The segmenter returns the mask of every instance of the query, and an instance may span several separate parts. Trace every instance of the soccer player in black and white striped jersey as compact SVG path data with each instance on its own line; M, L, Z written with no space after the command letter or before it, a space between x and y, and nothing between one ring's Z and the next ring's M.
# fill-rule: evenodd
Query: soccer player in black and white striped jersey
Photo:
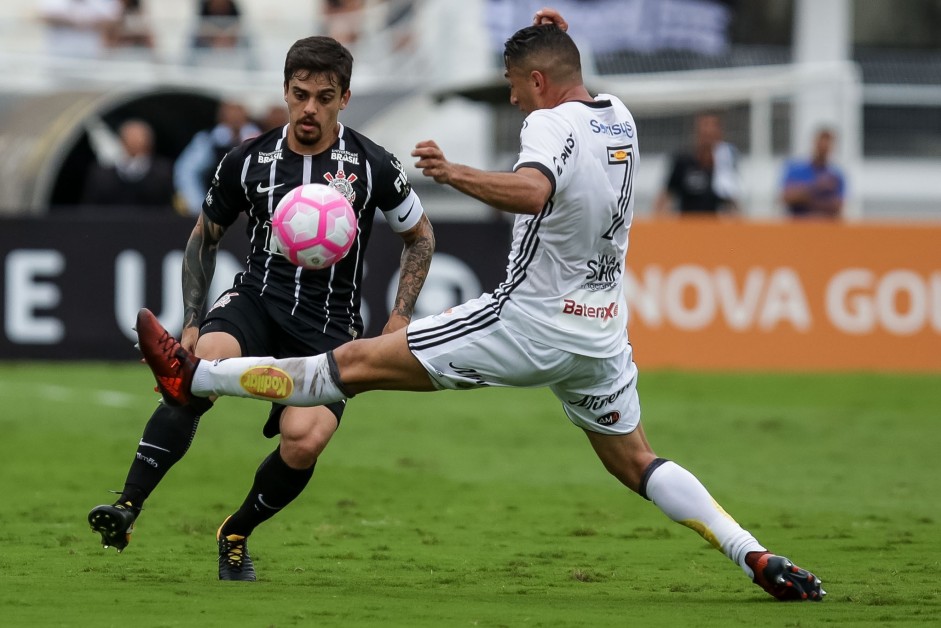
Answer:
M384 148L339 122L339 114L349 103L352 57L347 49L329 37L310 37L296 42L287 53L284 71L284 94L290 122L233 148L220 162L186 247L183 272L184 314L183 345L203 359L214 360L253 355L296 356L323 353L363 334L360 304L364 257L377 209L404 242L398 290L394 307L382 333L390 333L407 326L430 265L435 242L431 225L398 160ZM318 458L338 426L345 404L343 400L321 406L300 408L274 404L263 432L270 437L280 432L280 445L261 463L246 501L218 529L220 579L255 580L255 575L245 542L256 526L293 501L308 483ZM319 271L301 269L273 251L270 244L272 212L284 194L307 182L335 186L350 202L358 218L358 233L350 252L336 265ZM172 465L184 455L194 435L200 416L212 406L210 399L184 408L161 403L145 428L119 500L96 508L88 515L92 528L101 534L103 544L123 550L142 505ZM245 268L203 318L219 240L242 213L247 214L247 233L251 247Z

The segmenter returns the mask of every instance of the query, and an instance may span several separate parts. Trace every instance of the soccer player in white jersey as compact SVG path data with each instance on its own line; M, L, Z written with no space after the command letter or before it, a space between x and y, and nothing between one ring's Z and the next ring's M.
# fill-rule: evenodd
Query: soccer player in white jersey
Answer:
M546 386L554 392L571 422L583 429L604 466L623 484L658 506L670 518L697 531L771 595L781 600L820 600L825 593L815 575L768 551L715 502L699 480L677 463L655 456L643 432L636 386L637 372L627 338L622 282L633 203L633 186L638 154L636 125L623 102L608 94L591 97L582 82L578 49L566 32L566 24L555 11L542 10L532 26L519 31L507 41L504 54L511 102L528 115L521 130L521 154L512 172L488 172L449 162L434 141L420 142L412 153L424 174L516 217L506 279L496 290L440 314L411 322L406 329L371 339L354 340L324 354L305 358L237 358L215 362L201 361L184 350L146 309L137 318L141 349L168 401L184 405L210 395L235 395L301 406L328 403L375 389L427 391L495 386Z

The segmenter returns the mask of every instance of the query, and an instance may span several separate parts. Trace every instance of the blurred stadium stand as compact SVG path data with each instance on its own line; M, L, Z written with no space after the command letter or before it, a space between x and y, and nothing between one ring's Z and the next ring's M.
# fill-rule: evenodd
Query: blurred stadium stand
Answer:
M341 119L375 138L406 161L415 141L434 137L454 160L481 167L508 168L517 148L520 114L507 105L493 23L496 10L509 11L513 26L524 26L534 6L553 5L565 11L584 50L589 87L621 95L638 117L644 160L637 191L637 214L645 214L662 182L669 154L687 141L695 111L705 107L722 109L727 137L742 150L747 214L769 218L781 214L775 200L778 173L785 157L804 152L804 124L833 123L841 130L839 158L848 171L851 198L857 218L941 219L941 73L941 0L782 0L717 2L729 14L728 41L706 53L692 49L610 49L578 29L581 17L612 23L601 12L615 7L626 21L653 7L685 10L710 0L561 0L557 2L492 0L365 0L360 22L362 33L351 46L356 60L351 104ZM190 42L199 29L196 0L142 0L156 46L150 51L113 49L96 61L54 57L45 51L44 30L33 2L0 2L0 148L7 158L0 166L0 214L44 213L50 203L62 202L73 185L61 175L68 165L92 158L90 127L101 121L112 127L124 116L146 115L164 123L157 148L170 156L180 148L177 139L209 124L205 117L222 97L241 100L257 113L280 101L282 63L287 46L297 38L328 31L320 0L239 0L244 42L234 50L194 51ZM846 62L794 64L808 53L800 36L809 11L813 33L849 33ZM492 212L460 195L425 184L414 170L411 175L436 215L484 219ZM818 121L810 120L806 111L825 101L830 113ZM835 12L842 17L840 28L826 21Z

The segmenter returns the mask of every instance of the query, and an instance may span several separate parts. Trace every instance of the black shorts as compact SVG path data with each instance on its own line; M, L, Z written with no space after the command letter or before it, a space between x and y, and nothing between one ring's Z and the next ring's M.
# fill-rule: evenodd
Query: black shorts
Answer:
M242 356L272 356L277 358L300 357L325 353L345 342L324 334L284 312L250 289L232 288L219 297L205 318L200 328L200 335L216 332L226 333L234 337L239 344ZM285 406L272 402L272 408L263 430L266 437L271 438L279 432L279 420ZM346 404L344 400L326 405L340 422Z

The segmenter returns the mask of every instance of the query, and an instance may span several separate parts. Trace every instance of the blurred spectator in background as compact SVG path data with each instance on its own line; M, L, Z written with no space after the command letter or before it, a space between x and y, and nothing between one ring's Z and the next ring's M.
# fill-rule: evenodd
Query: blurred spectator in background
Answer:
M234 0L201 0L199 14L199 24L193 44L196 49L219 49L236 48L244 43L240 11Z
M150 52L154 47L154 40L149 22L141 4L141 0L120 0L121 10L120 18L112 24L106 33L108 47L124 50L135 49Z
M413 50L415 46L414 30L416 26L416 13L414 0L386 0L386 28L392 35L392 47L394 51Z
M278 127L282 127L289 122L288 110L283 102L281 103L273 104L269 106L258 120L258 125L263 132Z
M669 175L663 189L655 201L654 214L660 218L676 214L685 215L710 215L738 213L738 199L740 188L737 150L730 143L722 141L721 119L716 112L705 112L697 115L695 119L693 145L691 151L674 155Z
M573 32L586 34L584 58L594 54L609 54L629 51L646 54L664 51L681 51L704 55L721 55L728 52L730 40L730 28L734 15L735 0L552 0L486 0L485 18L493 48L502 53L504 42L513 34L520 23L524 23L536 10L548 4L566 16Z
M120 0L40 0L38 6L39 15L46 26L47 51L55 55L76 58L94 58L102 56L107 44L107 33L121 20L122 6Z
M118 130L122 152L114 165L102 165L97 163L91 166L87 175L81 205L97 207L118 206L165 210L170 211L172 207L173 192L172 161L154 153L154 136L151 126L142 120L132 119L123 123Z
M177 211L185 215L197 216L200 212L203 200L209 187L216 168L222 158L229 150L260 133L259 127L252 122L245 107L240 103L224 100L218 107L218 123L211 129L198 132L178 157L173 167L173 180L178 196L176 200Z
M816 132L811 159L793 159L786 164L781 186L781 200L785 204L788 215L797 218L812 218L839 219L842 214L845 186L844 176L840 169L829 162L835 140L835 134L832 129L824 128Z
M346 46L355 44L359 36L364 5L364 0L322 0L322 13L324 17L326 34Z

